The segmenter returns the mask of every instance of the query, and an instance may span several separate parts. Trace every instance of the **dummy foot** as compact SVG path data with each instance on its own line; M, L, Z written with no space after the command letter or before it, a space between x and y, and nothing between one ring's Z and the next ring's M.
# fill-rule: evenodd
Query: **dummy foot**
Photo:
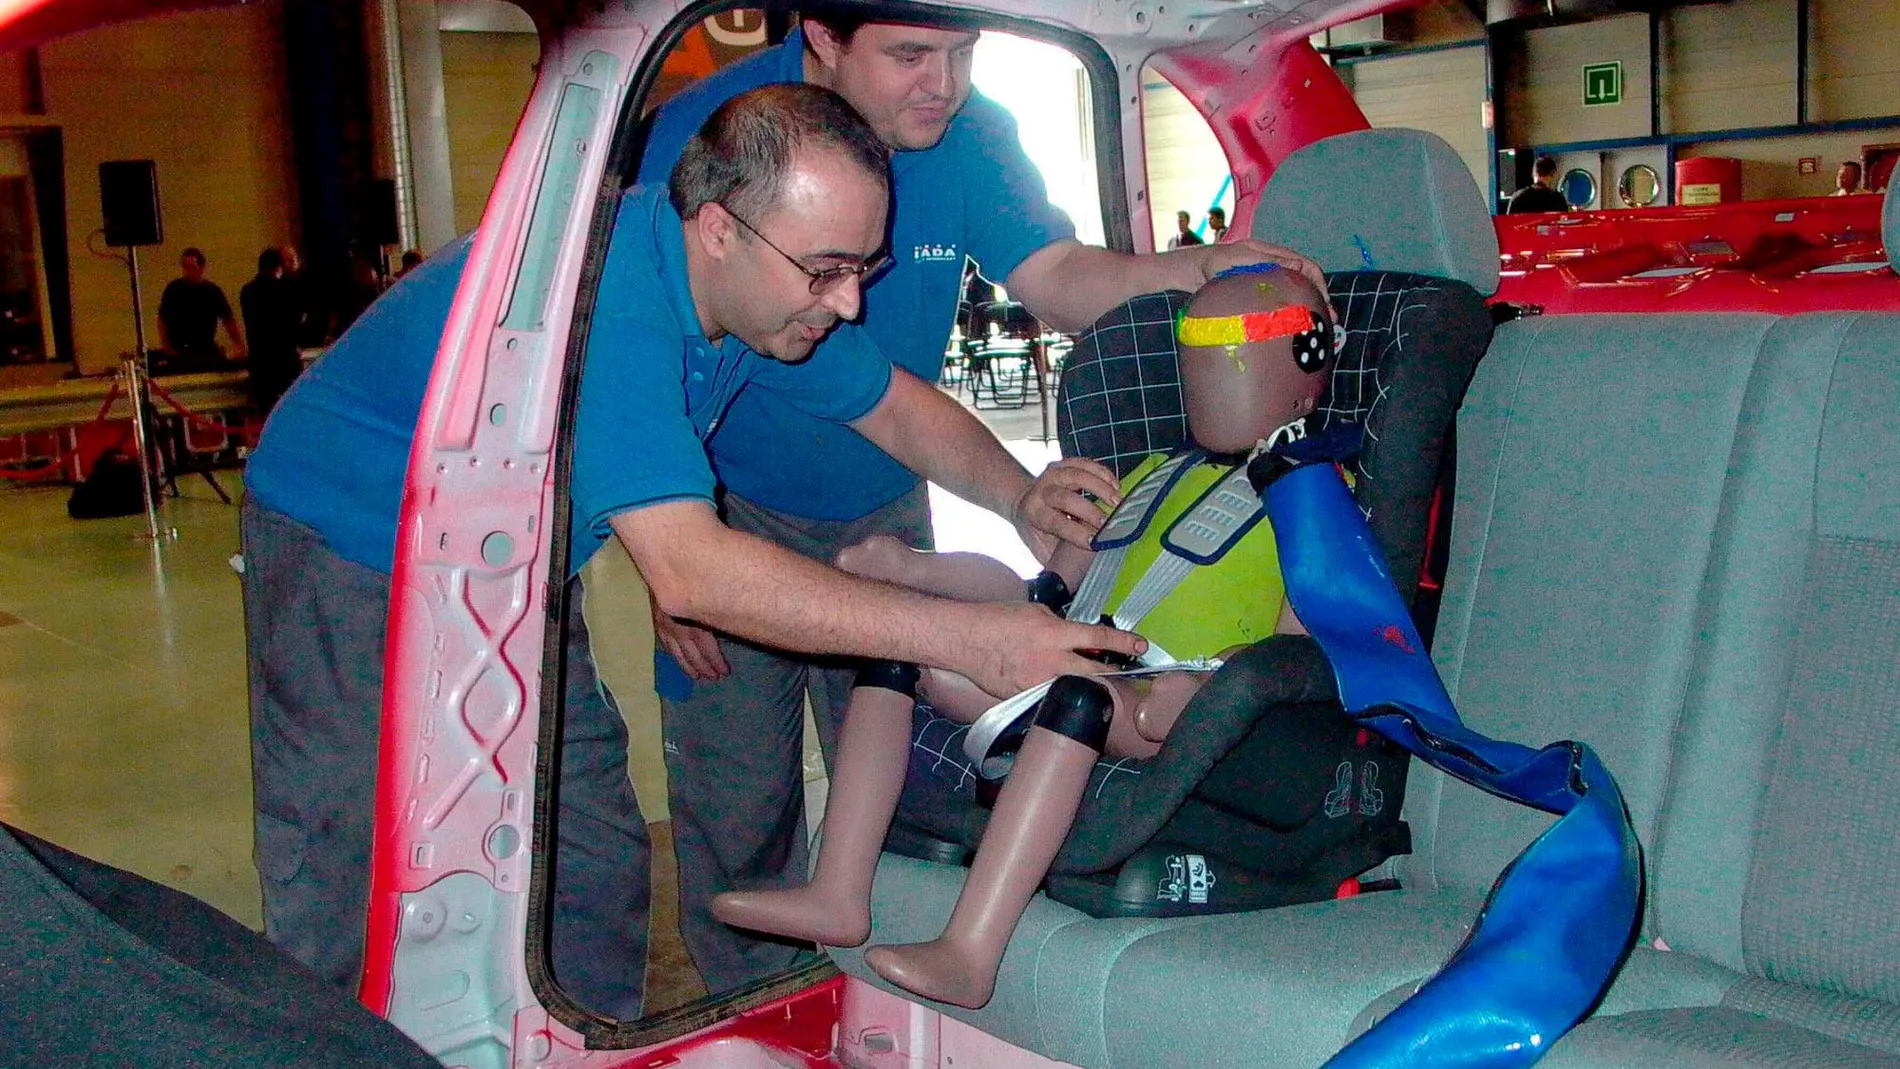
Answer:
M1056 679L1035 715L1036 724L1027 732L1013 772L1005 781L962 892L942 935L934 942L873 948L866 953L866 962L886 980L929 998L973 1009L986 1004L994 991L995 977L1015 927L1066 838L1107 736L1113 711L1113 694L1100 681L1073 676Z
M814 878L809 886L797 889L724 893L715 897L710 908L719 921L740 928L807 940L828 946L852 947L864 943L870 928L869 899L878 858L901 792L908 761L912 712L920 672L914 665L870 661L860 668L844 719Z
M989 1002L994 992L997 965L986 953L939 939L924 943L874 947L866 952L865 961L881 977L904 989L933 1000L972 1009L980 1008Z
M855 947L866 941L870 927L868 902L860 897L851 902L854 895L830 893L816 886L782 891L732 892L716 895L711 904L712 913L723 923L738 928L813 942L824 946Z

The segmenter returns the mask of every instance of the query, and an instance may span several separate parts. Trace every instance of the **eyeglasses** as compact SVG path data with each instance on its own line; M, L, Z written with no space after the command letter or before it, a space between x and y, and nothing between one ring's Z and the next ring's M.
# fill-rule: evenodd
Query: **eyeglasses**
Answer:
M849 279L858 279L861 285L867 285L891 263L891 256L881 251L862 263L844 264L822 269L810 268L775 244L755 226L722 204L728 214L809 279L809 290L814 295L822 295L832 291Z

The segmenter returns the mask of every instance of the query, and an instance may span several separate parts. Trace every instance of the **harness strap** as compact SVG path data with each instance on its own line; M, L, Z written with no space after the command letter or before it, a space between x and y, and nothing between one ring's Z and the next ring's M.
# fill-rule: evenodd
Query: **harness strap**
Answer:
M1195 567L1217 562L1265 517L1265 507L1249 480L1246 465L1237 465L1206 491L1168 527L1160 539L1162 549L1114 612L1112 621L1120 629L1132 631L1191 574ZM1087 622L1099 620L1125 563L1133 531L1136 536L1147 529L1163 500L1189 468L1184 462L1192 456L1197 464L1206 457L1197 453L1175 457L1142 480L1110 518L1095 543L1099 547L1068 614L1069 619ZM1158 663L1152 653L1143 663Z
M1068 620L1092 623L1100 621L1113 587L1128 554L1129 546L1123 546L1097 551L1088 568L1066 614Z
M1182 476L1206 454L1190 449L1168 459L1136 484L1107 519L1090 546L1096 552L1067 612L1069 620L1092 623L1100 620L1130 548L1146 530L1159 506Z
M1195 566L1194 562L1165 551L1157 556L1114 613L1114 625L1123 631L1134 631L1148 614L1191 573Z
M1003 778L1013 765L1015 751L1001 746L1019 724L1032 715L1053 684L1053 680L1032 687L997 703L984 712L970 727L964 738L963 746L965 755L982 778L992 780ZM1187 671L1210 674L1219 670L1224 662L1218 658L1208 657L1178 662L1169 658L1165 663L1106 673L1091 677L1095 679L1130 679L1151 678L1167 672Z
M1217 562L1265 517L1264 505L1251 484L1246 465L1237 464L1213 486L1162 535L1162 545L1170 553L1200 565Z

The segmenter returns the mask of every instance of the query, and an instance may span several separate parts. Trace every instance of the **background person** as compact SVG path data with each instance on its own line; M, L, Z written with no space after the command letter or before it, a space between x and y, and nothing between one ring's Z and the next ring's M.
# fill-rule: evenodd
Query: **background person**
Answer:
M298 292L286 278L282 250L268 247L258 255L256 276L240 289L240 305L249 342L248 369L254 404L266 418L303 368L297 344L297 334L301 321Z
M179 256L181 276L168 283L162 293L158 311L161 348L175 357L184 366L221 364L227 353L217 345L217 326L223 325L231 341L230 358L241 359L245 356L244 337L222 288L205 277L207 262L203 252L195 247L187 247Z
M1533 166L1533 182L1512 194L1506 209L1506 214L1517 214L1570 211L1571 207L1565 195L1554 187L1558 161L1547 155L1536 157Z
M305 269L298 249L293 245L279 246L284 262L284 277L295 297L299 315L296 341L299 349L322 348L331 338L329 304L322 289Z
M385 292L386 286L379 267L371 252L358 251L349 256L337 292L333 329L339 334L345 331Z
M1842 161L1837 171L1835 188L1829 196L1843 196L1854 195L1866 192L1862 187L1863 169L1859 161Z
M1168 250L1175 250L1186 247L1197 246L1204 244L1203 240L1192 230L1190 213L1184 210L1176 212L1177 232L1171 236L1167 244Z

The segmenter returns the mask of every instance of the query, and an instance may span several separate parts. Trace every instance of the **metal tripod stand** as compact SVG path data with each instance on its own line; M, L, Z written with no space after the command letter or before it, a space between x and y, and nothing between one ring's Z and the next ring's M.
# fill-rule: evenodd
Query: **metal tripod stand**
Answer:
M149 371L142 305L142 289L136 247L127 246L135 330L135 351L122 361L121 372L125 391L132 403L135 443L139 458L146 530L133 536L157 542L175 539L178 533L175 527L161 528L157 510L155 484L163 473L164 460L155 446L155 437L150 418L151 408L147 379Z

